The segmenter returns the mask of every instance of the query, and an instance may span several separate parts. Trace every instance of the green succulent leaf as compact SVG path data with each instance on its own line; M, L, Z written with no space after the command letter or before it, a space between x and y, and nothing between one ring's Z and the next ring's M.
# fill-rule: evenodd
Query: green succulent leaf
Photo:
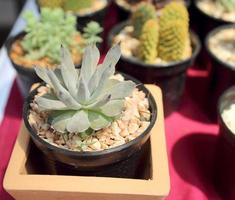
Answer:
M66 132L66 128L68 123L72 118L74 115L76 111L66 111L56 116L54 116L54 117L51 121L51 126L56 130L62 133L65 133Z
M60 101L55 97L49 94L45 94L44 96L40 96L36 97L35 101L36 101L37 105L38 104L41 111L49 110L53 109L54 110L67 110L68 108L64 103Z
M98 130L102 128L107 127L109 124L110 126L110 124L112 120L111 118L105 117L101 114L99 113L89 111L88 118L89 116L90 126L93 130Z
M79 112L78 110L69 121L70 122L68 122L66 127L69 132L81 132L85 131L90 127L90 123L88 118L88 114L87 112L83 110L79 110Z
M102 113L107 116L112 117L114 117L120 114L121 114L123 106L124 101L122 100L112 100L110 101L106 104L100 108Z

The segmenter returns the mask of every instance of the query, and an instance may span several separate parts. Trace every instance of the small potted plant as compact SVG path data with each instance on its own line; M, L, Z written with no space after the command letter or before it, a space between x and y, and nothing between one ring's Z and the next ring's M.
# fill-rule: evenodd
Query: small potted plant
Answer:
M115 0L114 2L118 8L118 12L120 20L124 20L128 19L128 18L132 11L133 12L138 5L143 2L149 2L153 4L155 6L156 10L160 10L162 8L167 4L171 2L171 0ZM190 0L185 0L187 1L181 0L176 0L179 2L184 2L187 7L189 7L190 3Z
M205 46L208 53L211 64L210 79L211 77L210 90L210 105L211 113L213 114L218 102L218 99L220 96L226 89L235 84L235 53L234 55L235 49L235 25L224 25L219 27L218 27L210 32L206 38L205 42ZM213 119L217 115L212 115Z
M51 1L45 0L37 0L39 7L60 8L61 8L66 12L67 12L71 13L75 15L77 19L77 27L80 31L88 22L92 21L90 20L96 21L100 24L102 24L109 4L109 0L55 0Z
M234 170L235 166L235 86L232 86L223 93L219 99L218 108L219 131L219 135L216 153L215 168L214 175L214 179L216 184L217 190L221 195L224 199L231 200L235 198L235 190L234 192L235 178L234 180L235 174Z
M201 39L204 40L208 32L215 28L216 27L224 24L233 23L235 22L235 1L233 0L195 0L194 3L193 18L193 22L195 26L196 29L200 35Z
M188 68L192 64L200 49L200 43L197 36L193 32L189 32L189 19L187 9L182 3L172 2L167 5L163 8L159 17L158 17L154 7L148 3L141 3L133 14L130 21L119 24L111 30L109 37L110 43L115 43L120 42L122 55L120 64L118 69L128 74L130 74L145 83L155 83L159 85L163 91L165 115L167 115L177 108L177 106L183 93L187 67Z
M76 19L73 15L65 14L60 8L54 9L44 8L42 10L40 19L38 19L30 12L26 12L23 14L27 24L24 31L13 37L8 40L7 45L8 54L11 61L18 73L18 81L23 97L26 96L32 84L39 80L33 69L34 64L46 67L54 67L60 62L60 47L61 43L68 48L72 54L73 61L77 67L80 65L83 49L87 44L95 42L101 42L102 40L98 34L103 31L97 22L91 22L87 24L82 33L76 30L75 23L76 25Z
M58 173L62 171L70 174L85 175L94 175L122 177L134 177L141 152L142 147L148 139L152 128L156 120L156 104L151 94L141 83L129 76L119 74L115 74L115 66L120 57L120 47L117 45L111 48L104 59L103 63L98 65L99 59L99 52L95 45L91 45L86 48L83 56L82 65L80 69L75 68L68 50L62 47L62 52L61 65L55 69L36 67L35 70L38 76L45 82L31 92L24 105L23 117L26 126L32 139L36 145L44 154L48 164Z

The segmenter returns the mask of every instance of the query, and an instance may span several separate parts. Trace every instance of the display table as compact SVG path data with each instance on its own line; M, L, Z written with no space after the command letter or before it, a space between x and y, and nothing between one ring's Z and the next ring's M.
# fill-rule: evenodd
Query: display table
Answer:
M214 200L221 199L215 190L213 184L213 168L218 130L218 126L209 119L206 113L208 93L208 86L209 80L207 71L198 69L195 66L188 71L188 79L186 85L186 89L180 106L178 110L166 118L165 122L169 164L170 170L171 190L167 200L203 200L212 199ZM22 106L23 102L17 87L16 82L13 83L9 97L0 127L0 200L8 200L13 199L3 189L2 184L4 175L21 122ZM115 23L117 14L112 6L105 23L106 30L105 35L107 35L107 30ZM3 66L3 59L6 59L6 55L2 53L0 59L0 69L3 68L12 67L7 64ZM5 72L0 74L0 80L7 76L9 70L5 70Z

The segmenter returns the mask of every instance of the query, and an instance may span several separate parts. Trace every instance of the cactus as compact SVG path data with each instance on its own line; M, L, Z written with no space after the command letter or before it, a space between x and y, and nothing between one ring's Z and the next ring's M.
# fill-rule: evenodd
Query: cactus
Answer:
M38 0L39 5L42 7L55 8L62 7L63 1L64 0Z
M166 61L176 61L182 59L185 49L186 45L189 35L189 16L188 12L186 8L182 3L172 2L163 8L160 18L159 22L160 26L159 38L158 53L160 58Z
M63 6L65 11L69 11L76 12L86 8L90 8L92 6L93 2L93 0L64 0L64 2Z
M160 27L164 26L165 24L166 23L171 20L181 20L186 24L184 25L189 26L189 15L187 9L183 3L177 2L171 2L162 9L162 12L160 18Z
M182 59L186 45L186 44L188 37L188 30L185 24L182 20L171 20L164 24L165 25L161 27L159 35L159 39L158 52L160 58L164 60L169 62L172 61L177 61Z
M147 63L151 63L152 62L156 59L157 55L157 51L158 39L159 29L157 21L153 19L149 19L144 25L140 36L140 46L138 52L138 57Z
M85 50L83 57L82 65L80 70L76 69L73 63L68 50L62 47L61 52L61 64L59 68L53 70L44 68L37 67L35 68L36 74L50 86L51 90L46 95L34 97L40 111L45 111L49 112L49 122L52 128L61 133L83 133L90 130L98 130L108 126L115 118L119 116L123 110L124 103L124 99L131 94L136 85L131 81L119 81L110 77L115 73L115 66L121 55L120 47L117 45L111 48L107 54L102 64L97 67L100 56L98 49L95 45L90 45Z
M230 12L235 12L235 0L217 0L217 2L225 11Z
M157 18L156 11L153 5L149 3L145 3L143 2L142 4L141 2L133 13L131 19L134 28L134 32L133 33L134 37L139 38L142 30L142 28L146 21L148 21L150 19L155 19Z

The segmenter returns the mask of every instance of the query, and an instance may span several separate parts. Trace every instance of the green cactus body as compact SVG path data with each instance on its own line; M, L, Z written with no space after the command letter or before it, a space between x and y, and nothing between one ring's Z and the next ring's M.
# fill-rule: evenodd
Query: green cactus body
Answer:
M64 10L69 11L71 11L76 12L81 10L84 9L91 7L93 3L93 0L64 0Z
M148 21L150 19L155 19L157 18L156 11L153 5L152 5L148 3L141 3L133 13L132 16L132 23L134 28L134 32L133 33L134 37L139 38L140 34L141 34L142 28L146 21Z
M160 27L165 26L165 22L166 23L170 20L182 20L186 25L187 27L189 24L189 15L187 9L183 3L177 2L171 2L162 9L162 12L160 18Z
M187 40L188 42L189 34L189 16L188 12L186 8L182 3L176 2L171 2L166 6L162 9L162 13L161 14L159 23L160 27L159 39L158 52L160 58L164 60L169 62L172 61L177 61L182 59L185 51Z
M217 2L218 2L221 7L222 5L222 8L226 11L231 12L235 12L235 0L217 0Z
M39 5L42 7L55 8L62 7L63 1L64 0L38 0Z
M157 49L158 41L159 29L157 21L153 19L151 19L146 22L143 27L142 32L140 36L140 45L138 53L138 56L139 58L147 63L151 63L152 62L156 59L157 55Z
M186 44L188 37L188 30L183 21L181 20L172 20L167 22L166 22L164 26L162 26L160 30L159 37L158 53L160 58L164 60L169 62L172 61L177 61L182 59L185 50Z

